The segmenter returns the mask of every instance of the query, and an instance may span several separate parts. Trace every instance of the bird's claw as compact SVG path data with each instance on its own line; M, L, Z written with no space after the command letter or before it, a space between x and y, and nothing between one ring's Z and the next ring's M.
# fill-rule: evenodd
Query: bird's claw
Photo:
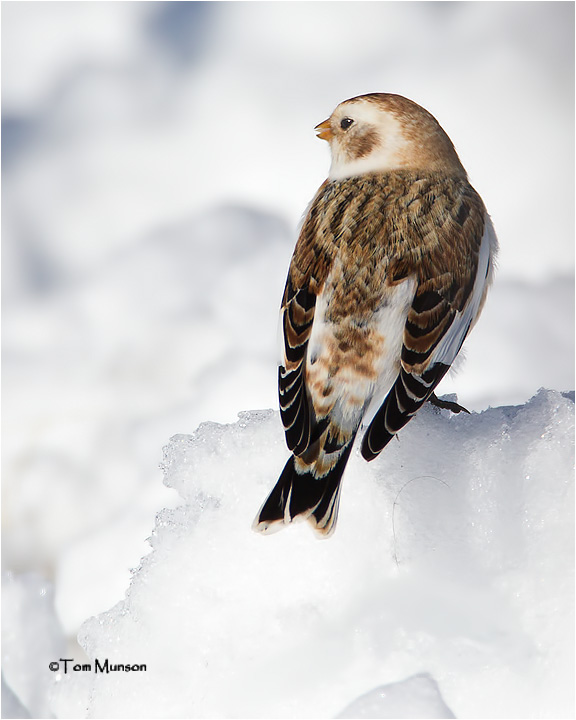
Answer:
M456 414L462 412L462 411L468 414L470 414L469 410L455 402L450 401L440 400L433 392L428 399L431 404L442 409L447 409Z

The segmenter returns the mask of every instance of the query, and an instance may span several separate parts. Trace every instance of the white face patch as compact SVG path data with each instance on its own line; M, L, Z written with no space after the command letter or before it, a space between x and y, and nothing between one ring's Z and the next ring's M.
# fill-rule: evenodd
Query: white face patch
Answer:
M361 132L364 127L367 132L373 128L377 131L380 141L369 154L355 159L351 159L346 149L346 132L336 132L331 144L332 161L329 174L329 179L336 180L371 172L382 172L404 166L404 153L407 143L402 133L401 123L395 116L380 109L371 103L362 102L360 103L349 103L337 108L333 114L332 121L334 127L339 128L341 120L348 117L354 120L353 132Z

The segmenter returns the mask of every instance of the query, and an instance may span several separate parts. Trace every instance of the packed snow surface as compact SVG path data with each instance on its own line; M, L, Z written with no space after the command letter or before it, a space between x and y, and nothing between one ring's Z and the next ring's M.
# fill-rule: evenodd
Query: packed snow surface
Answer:
M338 526L332 539L320 541L304 522L267 538L250 531L253 517L281 469L287 454L278 414L269 410L242 413L235 424L203 423L193 435L176 435L164 450L165 483L178 491L183 504L160 512L151 539L152 549L135 572L124 600L83 625L79 638L90 660L147 665L144 672L60 675L53 706L59 718L85 713L91 717L319 717L350 716L350 706L366 717L529 717L564 717L572 713L573 523L573 398L543 389L524 406L494 408L464 416L425 407L373 463L366 464L356 451L346 471Z

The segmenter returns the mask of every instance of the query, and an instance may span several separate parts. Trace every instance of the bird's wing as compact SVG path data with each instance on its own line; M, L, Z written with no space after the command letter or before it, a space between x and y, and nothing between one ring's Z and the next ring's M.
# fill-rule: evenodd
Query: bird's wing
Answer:
M405 324L400 372L392 388L367 429L362 442L362 454L366 460L373 460L398 431L410 420L432 393L450 367L481 310L492 275L493 259L497 245L495 234L489 218L484 212L483 223L467 223L468 213L462 214L462 223L452 222L450 231L468 234L465 251L468 257L458 262L444 265L433 260L422 274Z
M305 383L305 362L308 343L312 330L316 301L316 294L312 292L308 284L294 289L292 278L288 276L281 313L281 327L283 342L283 361L278 370L278 383L281 418L284 426L288 448L296 455L302 454L310 444L313 428L316 423L307 395Z
M285 431L287 446L297 456L301 456L318 438L326 427L327 420L318 423L306 387L306 360L314 319L317 298L321 293L330 268L330 258L326 248L331 239L326 209L328 200L325 196L329 185L325 180L310 204L305 217L291 263L281 306L281 333L282 341L281 360L278 372L278 383L280 412Z

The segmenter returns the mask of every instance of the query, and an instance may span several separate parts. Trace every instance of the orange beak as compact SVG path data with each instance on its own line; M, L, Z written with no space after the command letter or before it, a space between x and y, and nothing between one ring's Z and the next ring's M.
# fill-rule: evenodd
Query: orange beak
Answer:
M317 137L324 140L329 141L333 139L334 135L332 131L329 119L324 121L315 127L317 133Z

